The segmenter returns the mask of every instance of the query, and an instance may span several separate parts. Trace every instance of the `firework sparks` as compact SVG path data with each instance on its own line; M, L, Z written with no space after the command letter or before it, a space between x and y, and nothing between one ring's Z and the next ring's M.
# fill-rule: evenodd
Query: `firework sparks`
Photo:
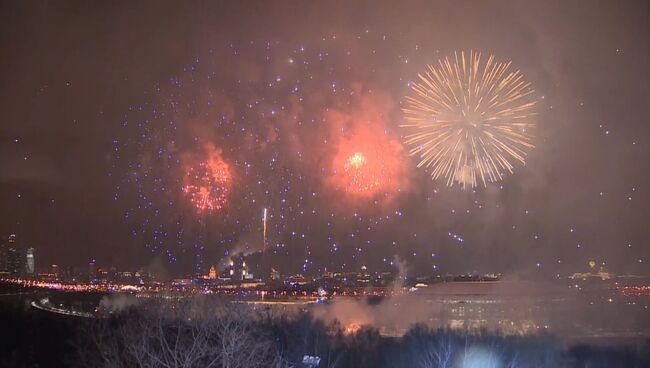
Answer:
M455 53L453 57L439 60L437 66L429 65L427 71L419 76L419 81L411 84L412 94L406 97L405 122L402 126L410 130L405 139L405 144L411 147L408 153L419 157L418 167L428 167L433 180L445 177L448 187L457 183L465 188L502 180L504 171L513 173L513 162L524 164L527 152L533 148L531 131L534 126L532 119L536 103L530 83L525 81L520 71L510 70L511 63L496 62L492 55L483 61L481 54L470 51L469 55L463 52Z
M346 171L350 170L352 168L357 169L357 170L367 163L365 156L360 152L356 152L349 158L345 166Z
M262 219L263 225L263 249L265 252L266 248L266 244L267 224L267 208L264 208L263 211L263 215Z
M384 169L381 164L373 165L369 165L365 155L361 152L356 152L348 158L344 166L344 170L347 174L349 178L349 184L348 189L357 192L366 192L371 191L381 185L384 173Z
M380 90L366 91L353 81L341 80L332 88L332 74L319 72L321 67L340 67L334 59L319 65L320 52L316 49L294 50L292 45L279 45L271 51L261 44L234 45L226 43L195 60L178 74L157 83L144 100L130 106L112 143L111 174L115 179L115 198L124 208L124 220L130 228L134 243L180 267L203 269L202 259L219 257L238 248L265 247L269 263L274 257L302 255L304 269L311 269L316 259L330 253L330 247L311 247L323 233L310 234L308 220L328 213L347 217L351 210L365 215L356 222L328 222L324 242L339 244L355 231L370 245L374 240L370 227L389 220L397 198L412 187L402 144L389 123L395 107L392 95ZM282 66L271 75L257 69L258 62ZM302 122L307 116L326 123L317 129ZM327 90L326 100L306 98L309 94ZM284 64L289 53L296 61L295 65ZM260 224L263 208L267 207L266 222ZM359 152L349 167L345 169L346 161ZM362 248L349 249L355 258ZM241 83L254 73L251 83ZM341 52L337 46L331 50L332 54ZM331 196L339 200L322 201ZM296 105L302 112L287 107ZM342 91L355 91L352 96ZM295 68L299 64L309 68Z
M185 177L185 184L182 191L187 194L191 202L199 212L220 210L226 205L231 182L231 178L228 166L224 161L218 158L212 158L212 159L202 162L196 167L190 167Z

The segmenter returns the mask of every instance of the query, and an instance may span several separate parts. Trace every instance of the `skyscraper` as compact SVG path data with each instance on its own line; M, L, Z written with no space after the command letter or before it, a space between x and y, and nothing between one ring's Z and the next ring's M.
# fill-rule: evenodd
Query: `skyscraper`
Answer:
M18 275L22 272L23 258L18 250L16 238L16 234L12 234L8 237L7 258L7 272L12 275Z
M22 258L19 252L16 247L9 246L7 254L7 272L10 274L15 276L20 274L22 269Z
M0 273L4 273L7 272L7 267L8 247L6 243L2 242L0 244Z
M56 264L52 264L51 267L51 271L50 271L53 276L58 279L60 275L59 270L59 266Z
M89 262L88 275L90 283L91 282L93 282L97 277L97 271L96 262L94 259Z
M31 276L33 276L35 272L35 262L34 249L35 248L31 247L26 250L26 265L25 269L26 275Z

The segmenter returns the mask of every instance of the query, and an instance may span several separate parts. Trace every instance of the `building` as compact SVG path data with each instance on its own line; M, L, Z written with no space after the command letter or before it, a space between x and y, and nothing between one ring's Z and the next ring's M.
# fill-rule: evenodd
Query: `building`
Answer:
M281 276L279 271L277 269L273 268L271 270L270 276L270 280L275 281L280 281Z
M92 282L97 279L97 271L96 262L94 259L89 262L88 273L89 281Z
M571 279L581 279L585 281L589 279L600 279L603 281L611 279L616 276L615 275L606 270L604 266L605 265L604 261L596 273L596 267L597 263L593 260L588 262L589 270L585 272L577 272L567 278Z
M52 264L51 267L51 272L50 272L53 276L53 277L58 279L60 276L59 266L56 264Z
M365 285L369 285L371 281L371 275L368 273L367 268L364 264L361 268L361 272L356 275L356 284L360 286Z
M234 281L240 281L253 278L253 274L250 273L247 265L243 257L239 257L235 260L231 259L228 264L224 272L224 276Z
M301 274L297 274L292 276L288 277L285 283L292 286L300 286L304 285L308 283L307 279Z
M17 244L16 234L11 234L8 238L8 243L6 249L6 272L11 275L16 276L21 274L23 270L22 268L23 264L23 257L21 257Z
M31 276L35 275L35 263L34 248L31 247L26 250L26 256L25 271L26 275Z
M212 280L216 280L217 278L217 271L215 267L213 266L211 266L209 270L208 277L208 278Z
M23 258L17 248L10 245L8 249L7 256L7 272L11 275L17 276L21 274L22 268L22 260Z
M253 276L249 274L249 270L247 265L245 261L242 258L241 267L241 279L249 278L247 277L249 276Z
M7 264L8 250L8 246L3 242L1 243L0 244L0 273L7 273Z

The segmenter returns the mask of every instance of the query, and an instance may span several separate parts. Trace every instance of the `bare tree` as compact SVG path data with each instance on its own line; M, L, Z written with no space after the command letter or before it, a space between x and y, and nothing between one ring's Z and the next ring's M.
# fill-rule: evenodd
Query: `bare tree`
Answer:
M232 308L229 316L223 316L217 319L215 329L217 335L218 347L217 360L221 368L273 367L278 365L279 355L276 350L275 345L260 331L253 328L252 321L253 315L248 311L241 308Z
M419 353L416 359L419 368L450 368L452 365L457 343L454 338L453 334L448 331L440 331L436 337L430 341L426 342L424 347L420 348Z
M89 338L85 346L79 349L79 365L98 367L143 367L186 368L193 367L246 368L270 367L281 368L286 365L272 340L261 329L256 328L254 312L244 307L232 307L199 299L192 299L171 304L156 304L147 306L142 313L96 322L86 334Z

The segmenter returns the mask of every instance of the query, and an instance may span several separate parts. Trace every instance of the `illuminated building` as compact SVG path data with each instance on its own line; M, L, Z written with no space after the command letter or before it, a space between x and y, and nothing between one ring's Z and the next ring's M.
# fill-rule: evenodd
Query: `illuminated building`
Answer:
M280 273L277 269L273 268L271 270L270 276L270 280L274 281L278 281L280 278Z
M94 259L89 262L89 266L88 271L89 281L92 282L97 278L97 269L95 260Z
M577 272L570 276L569 275L569 279L580 279L584 280L591 279L600 279L604 281L613 278L615 275L609 272L602 265L595 273L596 262L592 260L588 262L589 267L589 271L585 272Z
M35 265L34 248L31 247L26 250L26 266L25 268L26 274L31 276L34 275L35 271Z
M16 239L16 234L11 234L8 238L8 244L5 248L4 255L5 260L4 271L12 275L17 275L21 273L22 269L22 259L17 248Z
M244 278L248 275L248 268L245 261L242 261L241 274L243 279Z
M7 272L12 275L20 275L22 268L22 258L19 251L15 247L9 246L7 254Z
M211 266L209 270L208 277L209 279L213 280L217 279L217 271L215 267L213 266Z
M53 264L51 265L51 269L50 273L56 278L59 278L60 274L59 270L59 266L57 264Z
M357 274L356 279L356 283L361 285L365 284L369 284L371 280L371 275L367 272L367 268L364 264L361 268L361 273Z
M2 243L0 245L0 273L6 273L8 268L7 266L8 248L6 244Z
M286 280L287 285L288 284L294 286L298 286L307 284L307 280L306 279L303 275L299 274L291 276Z
M191 286L193 283L192 279L188 278L184 278L182 279L176 279L172 280L172 285L175 286Z
M604 280L602 281L608 280L615 276L611 273L607 271L604 267L600 267L599 271L597 272L586 272L582 273L578 272L573 274L574 275L569 276L569 279L580 279L584 280L591 279L599 279Z
M228 266L225 271L225 276L229 278L234 281L237 280L242 281L240 280L250 279L254 276L249 272L249 269L243 257L240 257L236 260L230 260Z
M109 280L109 270L108 270L104 268L99 268L97 271L97 276L94 280L95 282L102 283L107 283Z

